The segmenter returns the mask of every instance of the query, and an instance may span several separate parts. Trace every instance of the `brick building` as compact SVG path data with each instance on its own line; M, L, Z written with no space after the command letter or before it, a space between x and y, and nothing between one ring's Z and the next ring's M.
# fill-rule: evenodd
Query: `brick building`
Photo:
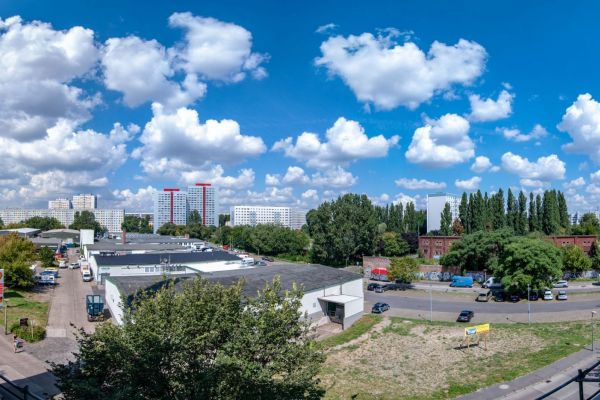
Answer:
M563 236L547 236L545 239L553 243L556 247L561 247L569 245L575 245L581 248L586 254L590 254L591 247L597 238L595 235L567 235Z
M418 246L419 252L423 257L433 259L439 258L447 253L453 243L462 239L458 236L419 236Z

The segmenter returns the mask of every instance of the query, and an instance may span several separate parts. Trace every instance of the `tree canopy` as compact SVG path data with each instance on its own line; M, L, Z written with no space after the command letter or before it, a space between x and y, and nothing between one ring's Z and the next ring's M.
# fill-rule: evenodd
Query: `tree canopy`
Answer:
M564 269L566 271L576 273L583 272L589 270L592 266L592 261L584 252L580 247L573 245L568 245L563 247L562 248L562 257Z
M440 263L445 266L454 266L458 267L463 271L482 271L485 269L491 270L498 262L498 258L504 248L512 239L514 235L511 229L505 229L489 232L479 231L469 235L465 235L461 240L453 243L449 252L440 259Z
M301 318L300 309L302 293L298 288L285 293L277 280L260 291L256 297L245 297L242 293L243 283L226 287L196 278L182 284L182 291L172 290L167 283L154 294L139 294L124 314L124 325L100 324L92 335L82 331L78 340L80 350L75 353L75 360L63 365L53 365L53 371L65 399L232 399L320 399L324 392L316 377L324 357L311 338L309 322Z
M419 270L417 261L411 257L403 257L399 258L392 258L390 261L390 265L388 268L388 277L390 281L394 281L399 280L406 283L410 283L416 278L416 274Z
M32 287L34 283L33 278L33 273L29 268L35 259L35 246L30 240L23 238L15 234L0 236L0 265L5 269L5 283L7 287L28 288Z
M383 252L385 256L392 257L402 256L408 254L410 250L410 248L408 244L401 236L394 232L383 232L382 236L384 248L383 247Z
M152 233L153 230L150 224L150 216L146 215L147 216L142 217L135 215L125 215L121 228L127 232L144 233Z
M92 212L87 210L81 211L76 211L74 217L74 222L68 228L77 230L84 229L90 229L94 230L95 235L99 235L106 232L106 228L100 225L100 223L95 220L95 216Z

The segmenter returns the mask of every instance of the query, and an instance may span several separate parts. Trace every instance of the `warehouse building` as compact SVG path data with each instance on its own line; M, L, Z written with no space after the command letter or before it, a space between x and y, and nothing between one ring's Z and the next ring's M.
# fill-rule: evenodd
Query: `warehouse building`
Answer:
M301 303L301 312L306 315L314 324L319 325L330 322L341 324L343 329L348 328L363 315L364 304L363 285L362 276L343 270L314 264L304 265L286 263L271 265L267 267L251 268L199 274L202 278L224 285L231 285L236 283L241 279L245 280L244 295L249 296L255 296L258 290L262 289L266 283L271 283L276 276L280 279L283 290L291 290L294 284L301 285L305 291ZM106 303L116 323L121 325L123 321L123 305L120 299L125 298L130 301L138 290L157 290L165 281L161 275L147 276L111 276L106 279L105 294ZM174 290L180 290L185 281L199 275L182 274L174 277Z
M245 268L240 258L227 252L219 251L211 252L182 252L115 255L93 255L88 259L92 273L97 284L103 284L108 276L160 275L167 274L191 274L199 272L206 272Z
M79 243L80 239L80 230L64 229L55 229L49 230L41 233L41 238L56 238L61 239L66 241L71 240L72 242Z

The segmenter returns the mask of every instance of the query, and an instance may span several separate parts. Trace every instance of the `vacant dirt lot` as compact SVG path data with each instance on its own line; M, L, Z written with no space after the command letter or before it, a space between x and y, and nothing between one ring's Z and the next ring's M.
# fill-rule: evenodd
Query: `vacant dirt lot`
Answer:
M457 394L470 391L468 387L472 385L474 391L483 382L504 372L498 368L507 368L510 377L511 362L517 362L521 355L536 353L546 345L546 341L531 329L503 327L496 329L493 324L486 352L483 341L478 345L461 349L465 327L454 324L429 325L423 322L406 320L399 318L386 318L364 335L347 343L331 349L322 374L323 385L327 390L326 399L399 399L408 398L415 399L450 398Z

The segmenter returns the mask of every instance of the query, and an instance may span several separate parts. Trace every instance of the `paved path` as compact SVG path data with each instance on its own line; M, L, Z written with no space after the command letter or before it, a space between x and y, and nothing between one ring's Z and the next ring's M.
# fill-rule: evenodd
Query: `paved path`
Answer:
M586 369L599 359L600 342L596 342L595 347L597 351L593 352L588 348L580 351L538 370L509 382L498 384L459 398L463 400L481 400L494 399L517 400L530 400L549 392L577 375L578 369ZM548 400L579 400L578 383L572 383L549 397ZM599 389L598 383L584 383L584 398L588 398Z
M429 281L418 281L413 283L413 288L421 290L430 290L430 286L433 291L438 291L462 293L478 293L482 288L477 285L472 288L457 288L449 286L449 282L431 281L431 286ZM600 292L600 285L596 282L570 282L568 288L554 288L553 291L564 290L569 293L586 292ZM380 282L369 280L364 280L367 282L380 283Z

